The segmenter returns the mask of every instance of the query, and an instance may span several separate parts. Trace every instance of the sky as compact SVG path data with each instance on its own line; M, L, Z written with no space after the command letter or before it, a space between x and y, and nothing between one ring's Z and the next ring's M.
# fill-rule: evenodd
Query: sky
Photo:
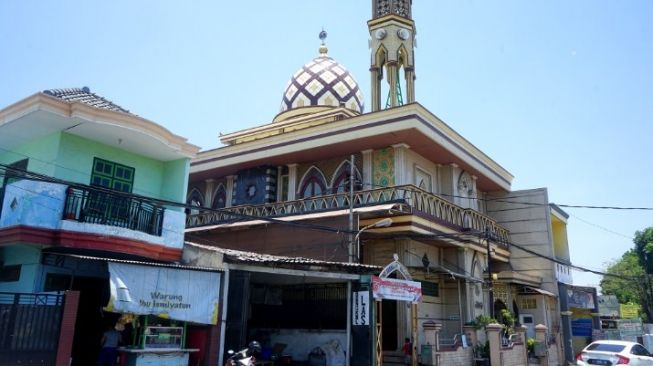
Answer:
M534 0L530 1L454 0L414 0L412 13L417 26L416 73L416 100L514 175L513 190L548 187L549 201L565 205L652 207L653 95L653 2L645 0ZM138 115L160 124L205 150L220 146L219 135L270 122L278 112L287 81L296 70L318 54L320 29L326 29L329 55L348 68L357 79L369 105L369 59L367 20L371 18L370 0L184 1L70 1L0 0L0 109L44 89L84 86ZM572 263L599 271L631 248L633 232L653 225L653 210L613 210L564 208L569 215L568 232ZM601 276L574 271L574 284L597 286Z

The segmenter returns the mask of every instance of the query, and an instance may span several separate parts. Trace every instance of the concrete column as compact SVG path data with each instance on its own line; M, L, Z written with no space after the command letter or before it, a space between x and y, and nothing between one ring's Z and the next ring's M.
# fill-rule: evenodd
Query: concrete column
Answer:
M403 143L399 144L392 145L394 151L394 163L395 185L401 185L408 184L406 177L406 152L410 147L409 145Z
M226 177L226 198L225 207L230 207L232 206L234 191L234 184L236 177L235 175L230 175Z
M63 311L59 335L59 340L55 362L55 366L66 366L70 365L71 359L72 349L79 303L80 293L79 291L66 291L65 294Z
M363 164L362 178L363 182L363 190L367 190L377 188L373 186L373 149L368 149L361 151Z
M463 332L465 335L467 340L467 344L471 347L476 347L478 341L477 338L476 327L472 325L464 325L463 328Z
M547 342L546 335L548 329L545 325L541 324L539 324L535 326L535 330L536 336L535 338L538 343L543 344L546 351L544 356L540 357L540 365L548 365L548 346Z
M503 328L501 324L493 323L486 326L486 330L490 348L490 364L493 366L501 366L501 347L500 332Z
M297 164L287 164L288 170L288 201L292 201L296 199L297 179Z
M375 66L370 67L371 79L371 112L378 111L380 108L380 87L379 72L379 68Z
M405 67L405 71L406 87L407 98L406 102L409 103L413 103L415 100L415 88L414 83L415 77L414 68L412 67Z
M436 354L437 350L437 346L436 327L441 325L433 321L427 321L422 324L424 334L424 338L425 345L431 346L430 360L422 360L422 363L431 365L435 365Z
M528 364L528 358L527 341L526 331L527 333L527 327L523 326L518 326L514 328L516 332L519 336L519 340L523 343L523 364L526 365Z
M398 97L396 85L397 85L397 71L398 65L396 61L391 61L386 63L387 71L387 78L389 86L390 102L390 108L398 106Z
M469 208L471 208L477 211L479 211L479 203L478 196L479 198L479 193L477 189L477 183L478 177L475 175L471 175L472 179L473 189L473 195L469 200Z
M205 184L204 201L205 207L212 207L213 201L213 195L215 187L215 180L213 179L207 179L205 180Z
M435 346L437 344L436 341L436 326L439 324L433 321L427 321L422 324L422 325L424 333L424 341L426 345L431 345Z

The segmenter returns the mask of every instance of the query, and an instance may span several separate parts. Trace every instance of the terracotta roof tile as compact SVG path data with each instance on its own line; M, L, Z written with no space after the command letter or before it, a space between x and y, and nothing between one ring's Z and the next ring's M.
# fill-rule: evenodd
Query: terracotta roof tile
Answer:
M86 104L93 107L97 108L126 113L131 113L127 110L109 100L90 91L89 87L83 87L81 88L72 88L54 89L44 90L43 93L53 96L68 102L77 102Z

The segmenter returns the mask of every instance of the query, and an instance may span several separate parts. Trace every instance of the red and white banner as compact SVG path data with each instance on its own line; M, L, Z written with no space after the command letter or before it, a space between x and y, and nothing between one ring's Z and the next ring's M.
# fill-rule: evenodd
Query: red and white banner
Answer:
M376 276L372 276L373 296L376 299L382 299L403 301L407 301L415 303L421 302L422 298L421 282L385 278L380 278Z

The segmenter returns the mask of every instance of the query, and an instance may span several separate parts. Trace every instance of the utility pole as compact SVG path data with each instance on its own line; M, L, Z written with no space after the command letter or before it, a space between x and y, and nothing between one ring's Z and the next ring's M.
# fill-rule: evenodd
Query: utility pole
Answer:
M354 204L353 200L354 196L354 154L351 154L350 165L349 190L349 213L348 260L350 263L354 262L354 246L353 221L354 217L353 212ZM351 326L352 320L352 282L350 279L347 283L347 322L346 329L347 333L346 344L347 355L346 360L346 366L350 366L353 352L351 336L352 332Z
M494 303L492 270L491 263L491 233L488 226L485 230L485 235L487 251L487 261L488 283L488 294L490 310L490 317L494 318L495 314L494 313Z

